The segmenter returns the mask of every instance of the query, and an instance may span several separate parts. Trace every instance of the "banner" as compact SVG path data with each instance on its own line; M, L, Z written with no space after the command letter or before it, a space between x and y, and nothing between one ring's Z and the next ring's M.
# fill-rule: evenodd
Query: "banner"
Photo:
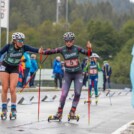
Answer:
M9 0L0 0L1 4L0 2L0 14L1 20L0 18L1 23L0 21L1 24L1 27L6 28L8 28L8 24L9 10Z
M132 58L130 69L130 78L132 86L132 99L131 100L133 108L134 108L134 47L133 45L132 52L133 53L131 53L133 57Z

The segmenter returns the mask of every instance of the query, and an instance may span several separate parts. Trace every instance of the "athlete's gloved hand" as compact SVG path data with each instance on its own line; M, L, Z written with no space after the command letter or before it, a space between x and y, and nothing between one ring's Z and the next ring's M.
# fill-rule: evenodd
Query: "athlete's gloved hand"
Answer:
M86 49L91 49L92 47L92 45L90 41L88 41L86 47L88 48Z
M38 53L41 54L45 53L44 52L43 47L39 48L39 49Z

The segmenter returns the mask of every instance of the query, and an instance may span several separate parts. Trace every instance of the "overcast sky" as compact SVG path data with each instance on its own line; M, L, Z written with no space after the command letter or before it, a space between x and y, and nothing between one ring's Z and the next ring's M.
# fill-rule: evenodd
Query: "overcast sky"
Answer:
M131 0L129 1L134 2L134 0Z

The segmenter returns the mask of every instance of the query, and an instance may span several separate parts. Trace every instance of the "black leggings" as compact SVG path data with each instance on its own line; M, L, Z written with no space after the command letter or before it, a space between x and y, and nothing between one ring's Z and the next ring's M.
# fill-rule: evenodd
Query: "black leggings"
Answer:
M81 91L83 83L83 77L81 72L75 73L69 73L65 72L62 85L62 92L60 100L60 108L61 108L63 109L65 104L66 98L68 94L72 81L74 81L74 98L72 103L72 107L77 107L77 105L78 105L81 93Z

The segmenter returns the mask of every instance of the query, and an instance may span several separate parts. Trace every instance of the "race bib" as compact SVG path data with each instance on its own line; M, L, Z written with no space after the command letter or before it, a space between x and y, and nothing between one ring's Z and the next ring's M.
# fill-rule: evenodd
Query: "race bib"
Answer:
M79 62L78 59L73 59L69 60L65 60L65 63L66 67L74 67L78 66Z
M5 71L6 67L2 65L0 67L0 71Z
M89 74L97 74L98 73L97 69L90 69L89 72Z

